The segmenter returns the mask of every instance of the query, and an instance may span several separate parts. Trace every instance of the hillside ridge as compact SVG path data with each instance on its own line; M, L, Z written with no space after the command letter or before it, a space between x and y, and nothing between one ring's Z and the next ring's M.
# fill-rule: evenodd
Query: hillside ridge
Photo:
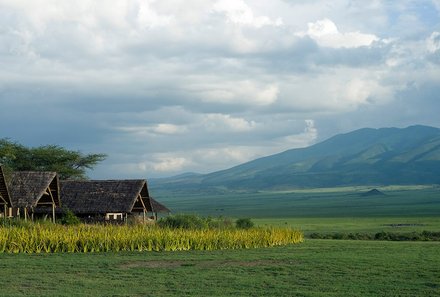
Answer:
M181 188L220 188L242 190L250 190L321 187L328 187L358 185L420 184L440 184L440 128L416 125L405 128L364 128L350 132L333 136L328 139L305 148L290 149L276 154L256 159L227 169L205 174L187 175L155 181L152 187Z

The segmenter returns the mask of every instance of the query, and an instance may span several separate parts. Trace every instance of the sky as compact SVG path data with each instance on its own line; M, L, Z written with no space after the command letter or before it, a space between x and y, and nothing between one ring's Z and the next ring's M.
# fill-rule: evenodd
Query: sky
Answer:
M92 179L146 178L172 176L186 172L206 173L228 168L253 159L295 148L308 146L338 134L365 127L404 127L417 124L440 127L440 0L359 1L345 0L322 1L204 0L147 1L141 0L32 0L0 0L0 138L8 138L28 146L54 144L85 153L107 153L107 159L88 174Z

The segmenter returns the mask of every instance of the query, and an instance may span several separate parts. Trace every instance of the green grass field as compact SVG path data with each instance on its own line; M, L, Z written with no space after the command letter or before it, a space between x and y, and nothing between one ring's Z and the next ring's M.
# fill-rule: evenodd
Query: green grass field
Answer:
M0 278L2 282L0 296L339 296L440 296L440 242L409 242L334 240L309 240L301 244L275 248L240 250L174 252L131 252L86 254L76 253L42 254L0 254ZM258 226L285 226L298 228L308 234L315 232L325 233L338 232L385 232L440 231L440 189L436 187L395 187L380 188L386 196L363 197L359 195L370 188L344 188L248 193L184 194L168 193L155 195L176 213L182 212L225 217L251 217Z
M436 242L393 242L359 241L309 240L302 244L276 248L246 250L174 252L112 253L84 254L77 253L65 254L0 254L0 277L2 281L1 296L339 296L440 296L440 244Z
M440 231L440 216L434 217L428 217L422 216L420 217L358 217L348 218L350 217L334 218L311 217L305 218L258 218L253 220L257 226L283 226L290 227L301 230L307 235L314 232L323 233L335 233L339 232L352 233L374 233L381 232L404 233L428 231Z
M260 192L251 193L247 192L219 192L214 194L204 193L175 193L159 192L156 196L174 212L198 213L202 215L219 216L260 218L320 218L401 217L435 217L440 215L440 188L436 186L390 186L386 187L376 187L386 195L365 197L361 195L374 187L349 187L329 189L296 190L284 191Z

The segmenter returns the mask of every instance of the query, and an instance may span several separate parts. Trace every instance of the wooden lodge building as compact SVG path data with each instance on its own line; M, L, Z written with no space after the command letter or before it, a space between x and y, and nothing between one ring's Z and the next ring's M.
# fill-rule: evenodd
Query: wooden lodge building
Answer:
M151 197L149 193L146 180L72 180L60 181L56 172L19 171L5 176L4 171L0 165L0 217L17 217L26 219L43 218L49 218L55 222L56 216L61 214L66 210L70 210L77 216L85 221L126 221L128 217L132 217L136 220L140 220L144 222L157 220L159 213L170 213L169 209Z
M23 172L13 172L8 181L7 185L9 192L11 204L9 208L9 217L21 217L26 220L29 218L34 220L34 216L41 217L47 217L50 215L51 219L55 222L55 217L56 209L61 207L59 185L59 179L57 173L51 172L21 171Z
M133 217L144 222L157 220L158 213L170 213L170 210L152 198L149 194L146 180L139 180L71 180L61 181L61 197L64 209L68 209L80 218L86 221L126 221L128 217Z
M2 167L0 165L0 217L8 217L9 215L9 210L12 206L9 193L8 188L4 174Z

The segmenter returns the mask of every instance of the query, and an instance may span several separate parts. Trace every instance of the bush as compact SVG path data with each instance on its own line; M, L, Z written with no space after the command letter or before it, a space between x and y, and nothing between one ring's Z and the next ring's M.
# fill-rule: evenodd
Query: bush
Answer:
M208 224L206 219L202 219L202 218L195 215L187 214L178 214L176 215L168 216L159 220L157 224L161 227L164 227L176 229L192 229L197 230L204 229L208 228Z
M236 228L243 229L249 229L253 227L254 225L250 218L240 218L242 219L237 219L235 225L236 223Z
M233 228L233 223L231 219L223 217L214 218L210 217L205 218L192 214L178 214L162 218L157 222L158 226L167 228L178 229L178 228L185 229L192 229L196 230L205 229L229 229Z
M233 228L233 221L229 218L224 217L220 216L221 217L215 218L208 217L206 220L207 224L208 224L208 228L213 229L228 229Z
M15 217L13 218L1 218L0 221L0 226L3 227L22 227L26 228L32 226L33 224L34 223L30 220L26 220L19 218Z
M60 220L60 223L64 225L77 225L81 223L80 219L70 210L68 209L64 211L63 215Z

